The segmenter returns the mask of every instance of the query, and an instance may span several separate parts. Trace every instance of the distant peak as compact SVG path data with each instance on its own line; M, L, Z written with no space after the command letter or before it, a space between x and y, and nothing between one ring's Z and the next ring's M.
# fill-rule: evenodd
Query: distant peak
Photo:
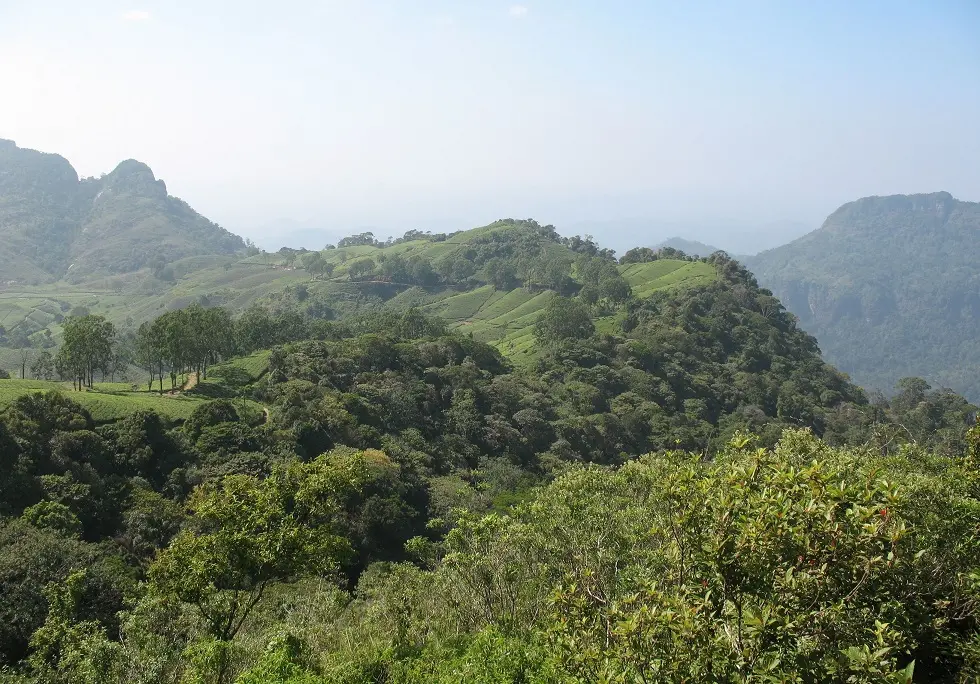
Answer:
M150 180L156 180L151 168L146 164L134 159L129 159L120 162L110 175L143 175L148 176Z
M145 163L132 159L128 159L118 164L116 168L104 178L107 188L115 190L166 197L167 191L164 181L156 179L152 169Z
M825 226L845 217L862 216L866 214L875 214L883 212L903 212L928 213L943 217L949 214L960 201L955 198L948 191L939 191L931 193L903 194L884 196L870 196L855 200L844 204L828 217Z

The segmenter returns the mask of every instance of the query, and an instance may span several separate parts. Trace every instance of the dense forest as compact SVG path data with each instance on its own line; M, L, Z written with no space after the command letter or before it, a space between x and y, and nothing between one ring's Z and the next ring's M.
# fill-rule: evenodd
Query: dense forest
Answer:
M565 240L532 222L447 249L428 269L420 259L340 260L346 281L365 288L316 291L334 252L299 254L309 279L240 313L198 305L168 311L134 329L119 329L97 313L66 317L64 339L43 370L66 381L61 391L26 392L8 402L0 421L0 682L193 682L224 683L773 681L964 682L980 674L978 527L980 518L980 428L972 428L977 409L956 394L904 378L893 396L868 395L821 359L817 344L747 270L721 252L697 261L675 250L631 249L619 263L589 240ZM439 281L467 296L481 288L549 294L527 333L535 340L529 354L480 339L469 326L448 327L423 287ZM81 404L122 356L143 368L143 394L175 403L181 390L202 399L185 420L140 408L117 420L97 420ZM667 259L710 270L713 276L638 293L623 274ZM262 372L248 374L242 355L265 349Z

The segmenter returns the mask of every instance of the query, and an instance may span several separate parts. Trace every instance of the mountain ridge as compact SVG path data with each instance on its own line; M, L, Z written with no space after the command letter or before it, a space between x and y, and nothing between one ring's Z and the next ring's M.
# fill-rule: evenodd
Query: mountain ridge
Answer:
M0 253L0 279L9 284L23 282L38 284L66 278L75 281L91 275L128 273L152 264L160 268L177 259L198 254L231 254L246 247L242 239L195 212L186 202L168 194L165 182L156 178L148 164L131 159L119 163L111 172L99 178L80 178L68 160L59 155L19 147L12 141L0 140L0 237L4 245Z
M961 201L944 191L930 193L866 197L842 205L827 218L822 227L786 245L746 259L747 266L800 320L802 326L817 337L828 359L866 386L888 391L900 377L916 375L965 393L972 399L980 398L980 341L980 275L976 266L980 261L980 203Z

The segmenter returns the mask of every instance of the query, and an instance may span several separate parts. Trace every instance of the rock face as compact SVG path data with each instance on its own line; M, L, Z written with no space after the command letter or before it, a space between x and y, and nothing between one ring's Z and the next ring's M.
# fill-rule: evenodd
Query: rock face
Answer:
M126 160L104 177L80 180L69 162L62 157L17 147L12 141L0 140L0 281L29 283L56 280L63 277L77 281L96 275L128 272L197 254L232 253L244 247L243 240L199 215L183 201L168 195L166 186L142 161Z
M784 246L745 260L764 287L770 288L799 319L804 328L816 336L828 359L866 386L888 390L902 376L917 375L967 394L973 400L980 399L980 204L956 200L947 191L928 194L865 198L846 204L830 215L821 228Z

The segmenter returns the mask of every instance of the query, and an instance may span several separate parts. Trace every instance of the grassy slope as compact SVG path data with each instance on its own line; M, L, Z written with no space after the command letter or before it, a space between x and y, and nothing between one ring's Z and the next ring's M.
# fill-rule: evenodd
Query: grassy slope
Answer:
M532 361L535 356L535 339L533 327L545 306L554 295L551 291L533 292L520 288L507 292L494 291L489 285L472 291L448 297L425 307L428 312L440 316L452 325L472 334L474 338L492 343L506 355L516 362ZM621 266L620 270L630 283L638 297L646 297L661 289L702 285L715 278L714 268L708 264L675 260L662 260L648 263ZM616 331L622 319L621 314L595 320L598 332L611 333Z
M648 297L657 290L675 287L706 284L715 278L714 268L709 264L698 262L691 262L672 260L660 260L647 263L636 264L620 267L622 273L632 287L636 296L640 298Z
M195 408L214 397L238 397L243 388L263 375L268 367L269 351L262 351L246 357L237 358L211 368L208 380L203 380L192 390L174 395L146 391L144 384L119 383L95 383L93 389L80 392L73 389L71 383L53 381L9 379L0 381L0 409L8 405L17 397L32 391L59 390L88 410L97 423L112 422L140 409L153 410L173 420L183 420L189 417ZM246 404L254 411L261 411L262 406L248 399ZM169 380L165 379L164 388L168 386Z
M28 380L0 380L0 407L5 407L18 397L31 391L48 390L59 390L90 412L94 420L100 423L111 422L140 409L150 409L175 420L183 420L190 416L191 412L206 399L200 396L186 395L172 396L168 394L162 395L145 391L145 385L141 390L133 391L133 385L120 383L96 383L94 389L82 392L74 391L69 383Z

